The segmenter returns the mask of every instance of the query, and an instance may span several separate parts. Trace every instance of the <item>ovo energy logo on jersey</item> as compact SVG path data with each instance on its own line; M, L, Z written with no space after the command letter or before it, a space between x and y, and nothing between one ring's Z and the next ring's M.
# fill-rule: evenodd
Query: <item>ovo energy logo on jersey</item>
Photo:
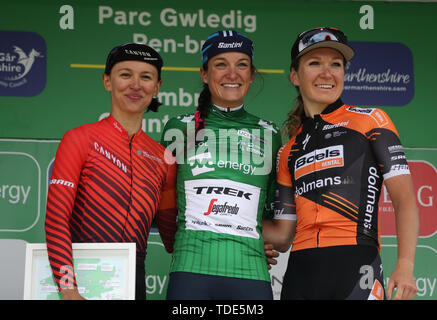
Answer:
M205 152L207 153L198 154L189 158L188 161L192 169L191 168L192 174L193 176L197 176L197 175L215 170L214 167L209 167L213 165L212 156L210 152ZM205 165L208 164L209 166Z
M344 166L343 145L338 145L321 149L317 149L298 158L295 163L295 178L296 180L303 176L313 172L327 169L335 167L340 167Z
M0 31L0 39L2 39L0 43L0 96L35 96L42 92L46 84L46 44L43 38L38 34L31 32L7 31Z

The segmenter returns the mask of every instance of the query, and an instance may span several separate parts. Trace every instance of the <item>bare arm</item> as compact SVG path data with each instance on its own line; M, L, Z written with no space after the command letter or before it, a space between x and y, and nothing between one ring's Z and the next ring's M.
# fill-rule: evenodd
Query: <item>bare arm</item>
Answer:
M398 259L394 270L390 278L387 289L387 295L391 300L394 288L398 288L394 299L411 299L415 296L417 289L413 274L415 255L419 226L419 218L411 175L400 175L384 181L390 196L395 210L398 247Z

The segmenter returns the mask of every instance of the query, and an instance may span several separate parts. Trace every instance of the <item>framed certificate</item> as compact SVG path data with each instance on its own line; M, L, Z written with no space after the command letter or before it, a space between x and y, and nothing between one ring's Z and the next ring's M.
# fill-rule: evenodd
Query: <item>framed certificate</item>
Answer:
M73 243L73 262L79 293L87 299L94 300L135 300L136 247L135 243ZM48 259L47 248L45 243L40 243L36 244L28 243L26 247L25 273L24 286L24 300L60 300L61 296L56 285Z

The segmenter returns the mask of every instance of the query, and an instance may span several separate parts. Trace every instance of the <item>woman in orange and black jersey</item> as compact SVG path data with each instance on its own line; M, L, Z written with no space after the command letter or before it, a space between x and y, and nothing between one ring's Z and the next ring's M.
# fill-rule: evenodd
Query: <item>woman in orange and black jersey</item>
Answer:
M398 288L394 299L412 299L417 291L413 275L414 261L418 232L418 211L413 190L413 185L407 162L395 127L385 112L376 108L358 108L346 105L341 101L340 96L343 91L346 64L354 55L353 49L348 45L346 36L338 29L325 27L305 31L298 36L291 50L292 65L289 78L298 91L297 106L289 115L286 128L290 139L278 152L277 169L278 195L273 221L263 221L263 233L266 243L271 243L279 251L285 252L293 244L280 299L386 299L382 273L378 219L378 202L383 180L395 207L398 244L398 260L387 286L387 296L392 299L394 288Z

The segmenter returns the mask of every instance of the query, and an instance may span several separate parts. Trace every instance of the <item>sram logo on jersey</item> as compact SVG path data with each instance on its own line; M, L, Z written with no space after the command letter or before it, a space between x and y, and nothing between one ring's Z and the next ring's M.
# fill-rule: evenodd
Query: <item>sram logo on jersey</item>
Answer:
M344 166L344 160L343 145L337 145L321 149L317 149L298 158L295 162L295 178L296 180L310 173L335 167L340 167Z
M74 188L75 186L76 185L72 182L61 179L51 179L49 182L50 185L54 184L59 185L68 186L66 187Z

